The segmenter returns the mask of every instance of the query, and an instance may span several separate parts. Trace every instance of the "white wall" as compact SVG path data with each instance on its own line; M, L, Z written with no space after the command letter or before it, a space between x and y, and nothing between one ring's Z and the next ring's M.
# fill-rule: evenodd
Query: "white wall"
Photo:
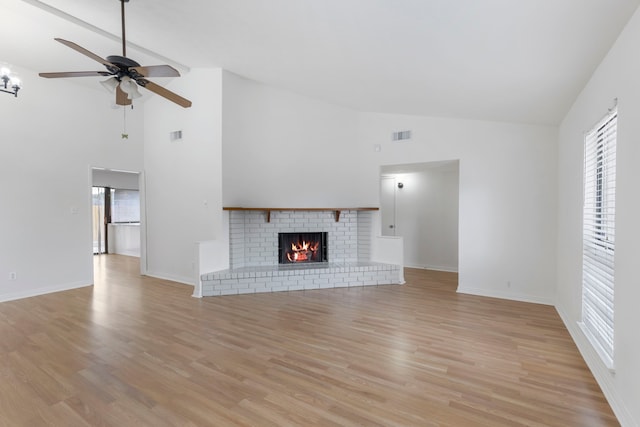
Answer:
M379 206L379 166L460 159L459 252L460 291L532 301L551 303L555 292L556 128L552 127L355 112L258 83L224 72L223 204L227 206L284 207ZM392 132L406 129L414 130L413 143L390 143ZM315 169L318 165L326 170L325 182L315 178Z
M361 113L360 118L360 172L367 183L362 192L377 191L379 169L381 165L395 165L459 159L459 291L476 294L547 303L552 303L555 292L555 277L556 129L552 127L451 119L368 113ZM392 131L413 130L413 141L403 143L391 142Z
M146 274L195 285L197 273L197 242L211 240L220 236L222 219L221 148L221 133L222 71L218 69L194 69L165 86L193 102L193 107L185 109L158 96L147 101L145 108L145 149L144 154L146 189L147 257ZM183 136L182 140L170 142L169 132L182 130Z
M556 128L548 127L354 112L254 82L225 72L224 76L223 203L228 206L269 206L274 207L379 205L378 173L381 165L460 159L460 204L459 245L460 290L466 292L551 303L554 295L555 265L555 241L556 171L555 152ZM391 132L405 129L414 130L414 141L406 144L391 144ZM317 165L325 167L328 173L323 182L314 178ZM374 151L377 144L382 151Z
M133 173L117 171L95 169L92 171L93 181L93 186L104 187L108 187L118 189L139 190L139 173Z
M377 205L377 195L375 191L362 191L372 185L360 173L361 165L359 161L357 138L357 114L353 111L281 90L225 72L224 77L224 121L223 156L224 206L290 207L351 207Z
M110 108L113 100L96 81L95 89L85 84L81 85L65 79L48 80L38 77L35 72L13 66L25 84L17 99L5 93L0 95L0 110L2 114L2 142L0 146L0 157L4 160L0 175L0 301L92 284L92 247L90 198L91 166L100 166L134 171L142 169L142 152L143 106L128 112L129 139L121 140L123 110ZM16 280L9 280L11 271L16 273Z
M405 267L424 268L458 272L458 210L459 186L457 161L444 164L422 163L420 170L389 174L387 171L397 170L393 166L383 169L383 174L394 176L397 182L403 182L403 188L395 187L396 213L396 235L404 238L404 263Z
M637 47L640 43L640 12L636 13L578 98L560 126L558 160L559 168L558 219L558 238L557 307L585 358L608 398L622 425L640 426L640 336L637 329L640 324L638 273L640 230L640 199L638 191L640 180L640 120L640 58L637 53ZM581 317L582 213L583 136L606 112L618 97L618 115L615 280L615 375L608 371L589 345L577 324Z

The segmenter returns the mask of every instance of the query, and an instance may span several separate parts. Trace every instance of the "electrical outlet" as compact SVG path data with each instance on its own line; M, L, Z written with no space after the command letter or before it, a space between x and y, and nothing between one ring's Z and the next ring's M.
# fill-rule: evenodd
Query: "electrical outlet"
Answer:
M9 275L9 280L17 280L17 273L15 272L10 272Z

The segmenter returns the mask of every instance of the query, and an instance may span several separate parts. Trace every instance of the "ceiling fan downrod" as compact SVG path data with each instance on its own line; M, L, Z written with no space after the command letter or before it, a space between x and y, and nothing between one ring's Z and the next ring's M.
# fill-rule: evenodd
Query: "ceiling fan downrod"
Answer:
M123 57L126 57L126 48L125 27L125 3L130 1L128 0L120 0L121 4L121 17L122 39L122 43Z

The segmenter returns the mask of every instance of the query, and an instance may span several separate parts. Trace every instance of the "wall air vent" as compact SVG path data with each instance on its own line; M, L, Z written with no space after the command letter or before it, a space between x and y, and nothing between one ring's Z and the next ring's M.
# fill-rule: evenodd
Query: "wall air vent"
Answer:
M182 130L176 130L178 131L174 131L170 132L169 137L171 142L176 142L181 140L182 138Z
M411 140L412 136L412 131L410 130L404 130L406 131L401 131L393 132L392 137L392 141L395 142L406 141Z

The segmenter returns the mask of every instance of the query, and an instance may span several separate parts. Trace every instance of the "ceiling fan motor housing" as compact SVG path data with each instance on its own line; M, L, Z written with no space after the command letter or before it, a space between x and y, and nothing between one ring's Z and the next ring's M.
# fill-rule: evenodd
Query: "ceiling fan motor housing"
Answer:
M134 80L142 76L129 68L134 67L138 67L141 65L133 60L123 56L111 55L106 58L108 62L116 66L118 68L106 66L110 72L114 74L119 80L124 76L128 76L134 79Z

